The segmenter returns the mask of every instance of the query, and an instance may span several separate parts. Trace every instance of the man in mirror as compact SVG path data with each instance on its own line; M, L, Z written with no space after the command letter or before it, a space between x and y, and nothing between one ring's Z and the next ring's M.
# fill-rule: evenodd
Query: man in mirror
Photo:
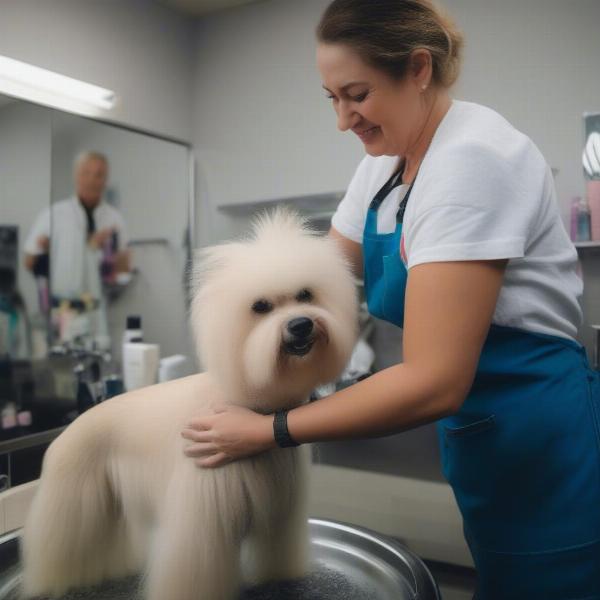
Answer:
M109 165L107 157L99 152L85 151L77 157L74 164L75 195L58 201L37 216L24 245L26 267L39 279L48 276L46 264L50 264L51 278L51 305L53 309L53 325L60 341L67 341L81 335L91 335L102 346L109 346L103 287L114 285L131 271L131 258L124 219L121 213L103 199L108 179Z

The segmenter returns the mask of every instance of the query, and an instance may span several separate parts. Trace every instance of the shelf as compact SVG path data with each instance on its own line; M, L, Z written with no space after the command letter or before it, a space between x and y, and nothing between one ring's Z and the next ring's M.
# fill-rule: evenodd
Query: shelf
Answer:
M278 205L283 205L293 207L310 218L317 220L330 219L340 201L344 197L344 192L328 192L330 193L315 194L277 198L268 200L252 201L244 203L219 205L218 209L224 213L234 216L249 216L261 210L272 208Z
M600 249L600 241L587 241L585 242L574 242L575 247L579 250L590 249Z

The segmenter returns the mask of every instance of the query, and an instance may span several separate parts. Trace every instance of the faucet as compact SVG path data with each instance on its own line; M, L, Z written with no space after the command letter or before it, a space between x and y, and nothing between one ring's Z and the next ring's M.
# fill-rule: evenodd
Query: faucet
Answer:
M50 350L50 354L54 356L68 356L76 361L73 371L77 388L77 408L79 415L105 399L102 375L104 370L112 361L112 356L110 352L87 347L82 338L77 338L72 342L66 342L53 346Z

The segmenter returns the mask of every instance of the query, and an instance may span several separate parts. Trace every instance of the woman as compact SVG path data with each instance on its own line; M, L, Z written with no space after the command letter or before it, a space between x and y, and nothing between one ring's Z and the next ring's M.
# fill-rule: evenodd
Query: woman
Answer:
M331 235L340 241L359 275L363 274L370 313L404 328L403 362L322 400L288 411L287 424L292 441L299 443L390 434L437 420L445 475L452 486L464 520L464 529L478 572L478 599L600 599L600 378L589 368L584 349L575 339L582 317L578 302L583 286L576 272L576 253L560 220L551 171L535 145L490 108L451 99L449 90L458 75L462 41L453 24L426 0L336 0L329 5L318 27L317 63L343 132L350 129L360 137L367 152L332 220ZM212 467L274 446L273 418L239 408L224 409L213 416L196 419L181 435L196 442L187 452L202 466Z

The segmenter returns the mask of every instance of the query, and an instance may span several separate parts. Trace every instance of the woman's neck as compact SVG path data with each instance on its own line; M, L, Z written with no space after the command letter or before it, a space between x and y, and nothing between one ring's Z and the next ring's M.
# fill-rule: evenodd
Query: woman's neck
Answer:
M409 183L413 181L438 127L451 106L451 100L447 93L444 91L437 94L433 99L420 133L415 141L404 157L405 164L403 176L403 183Z

